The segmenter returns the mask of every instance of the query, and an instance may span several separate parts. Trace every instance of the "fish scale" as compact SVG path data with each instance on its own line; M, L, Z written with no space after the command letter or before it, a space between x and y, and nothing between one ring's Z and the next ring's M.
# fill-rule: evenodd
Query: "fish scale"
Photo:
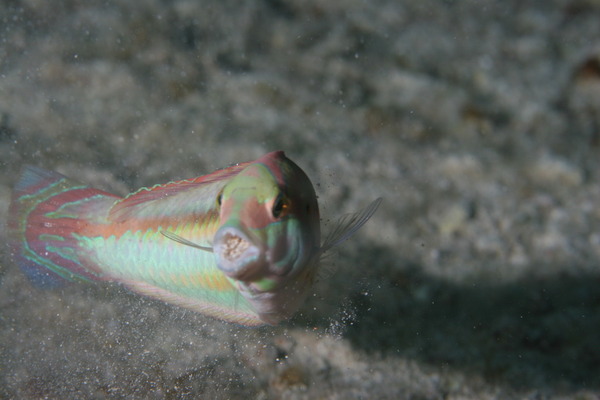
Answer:
M11 254L30 279L39 286L54 287L69 281L106 281L120 283L135 292L197 311L216 318L249 326L277 323L289 317L299 308L314 282L319 260L325 251L345 240L367 221L379 206L380 198L363 211L343 218L343 224L322 246L318 206L313 186L306 174L282 152L269 153L254 161L234 165L200 177L140 189L123 198L80 184L60 174L33 167L25 169L13 192L8 224Z

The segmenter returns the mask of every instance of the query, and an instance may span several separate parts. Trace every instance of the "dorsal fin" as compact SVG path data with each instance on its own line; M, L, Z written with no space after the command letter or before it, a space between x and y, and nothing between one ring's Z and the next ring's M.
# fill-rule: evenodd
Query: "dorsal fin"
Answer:
M121 222L130 218L151 218L161 215L177 216L194 212L207 212L214 206L213 201L221 189L230 178L238 174L249 163L242 163L219 170L207 175L188 180L176 181L137 190L114 204L109 213L108 219L115 222ZM202 187L201 191L195 190Z

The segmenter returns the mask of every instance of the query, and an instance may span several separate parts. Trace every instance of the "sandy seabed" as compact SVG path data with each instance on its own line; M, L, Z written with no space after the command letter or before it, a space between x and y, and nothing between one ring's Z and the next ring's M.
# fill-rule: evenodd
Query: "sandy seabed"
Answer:
M0 4L0 211L5 221L12 187L23 164L36 164L121 195L142 186L196 176L279 149L304 168L316 185L325 224L382 196L385 200L373 219L329 260L328 274L295 318L279 326L254 329L242 328L132 294L117 285L72 285L52 292L33 287L10 261L5 247L0 262L0 398L31 399L153 398L328 399L595 399L600 397L600 4L597 0L503 1L294 0L234 1L75 1L47 2L8 0Z

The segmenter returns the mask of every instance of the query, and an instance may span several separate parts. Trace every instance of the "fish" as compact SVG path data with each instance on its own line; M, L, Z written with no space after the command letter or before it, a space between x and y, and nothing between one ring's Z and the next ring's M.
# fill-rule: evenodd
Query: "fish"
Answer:
M87 186L58 173L33 166L25 167L13 190L8 221L10 252L15 262L35 285L46 288L56 288L70 282L116 282L134 292L222 320L246 326L275 325L289 318L299 309L317 278L320 260L327 251L345 241L370 219L382 201L380 197L358 213L344 215L322 243L319 208L314 187L305 172L281 151L273 151L253 161L236 164L196 178L144 187L123 197Z

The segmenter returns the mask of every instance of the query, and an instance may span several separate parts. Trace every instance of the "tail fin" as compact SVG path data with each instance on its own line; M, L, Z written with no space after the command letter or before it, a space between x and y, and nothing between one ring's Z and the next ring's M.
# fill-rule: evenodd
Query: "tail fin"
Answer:
M82 280L96 280L101 279L100 271L94 270L93 266L86 265L77 252L78 243L77 232L86 227L95 215L99 215L103 207L107 209L107 203L111 204L118 198L108 193L88 187L73 181L60 174L27 165L14 189L8 219L9 241L13 258L33 283L43 287L54 287L62 285L65 281Z

